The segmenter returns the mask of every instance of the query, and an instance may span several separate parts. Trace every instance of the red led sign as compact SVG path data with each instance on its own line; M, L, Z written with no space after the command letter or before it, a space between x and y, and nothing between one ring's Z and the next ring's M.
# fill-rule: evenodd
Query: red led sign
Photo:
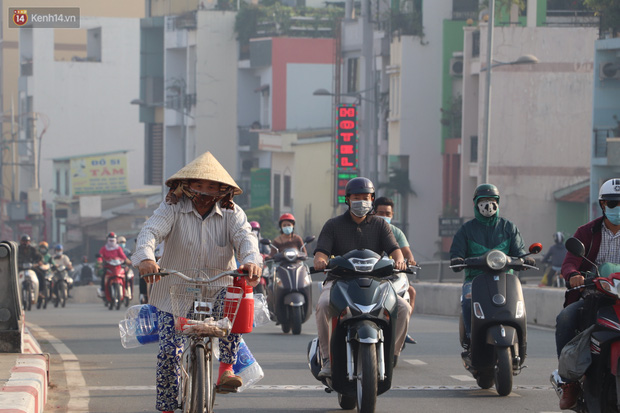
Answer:
M337 164L338 169L350 170L358 168L357 126L357 109L355 105L339 105L337 115L337 146L336 150Z

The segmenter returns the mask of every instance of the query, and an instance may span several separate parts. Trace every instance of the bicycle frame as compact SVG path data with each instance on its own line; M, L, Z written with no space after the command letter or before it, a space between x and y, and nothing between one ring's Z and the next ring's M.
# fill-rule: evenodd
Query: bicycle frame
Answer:
M214 343L218 343L214 338L218 336L205 333L199 333L191 328L182 332L187 338L181 357L178 403L184 413L213 413L216 386L213 379ZM245 275L234 271L228 271L209 278L199 277L189 277L177 271L162 271L158 273L141 275L144 277L152 275L166 276L172 274L191 283L184 286L186 290L193 292L194 297L173 294L174 286L170 288L173 305L173 313L176 325L178 320L186 315L182 309L184 304L191 302L194 309L201 309L208 304L212 306L213 302L207 302L204 296L206 290L213 295L210 299L217 300L220 293L213 293L219 288L238 289L240 293L242 288L215 284L214 282L225 276L241 276ZM231 328L238 309L242 293L238 296L230 324ZM220 303L222 315L227 310L223 307L229 302L225 296ZM201 314L196 322L207 322ZM180 303L178 308L174 306L177 299Z

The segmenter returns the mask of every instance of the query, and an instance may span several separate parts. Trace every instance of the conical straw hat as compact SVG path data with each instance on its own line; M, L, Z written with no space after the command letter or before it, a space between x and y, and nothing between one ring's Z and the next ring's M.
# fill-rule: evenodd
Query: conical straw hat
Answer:
M201 179L215 181L231 186L234 191L234 195L239 195L243 192L224 168L210 152L206 152L192 161L181 169L166 181L166 185L171 187L174 181L180 180Z

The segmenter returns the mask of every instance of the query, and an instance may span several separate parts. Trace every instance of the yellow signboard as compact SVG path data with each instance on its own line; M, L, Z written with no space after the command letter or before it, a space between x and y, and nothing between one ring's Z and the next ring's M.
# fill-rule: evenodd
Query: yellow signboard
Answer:
M73 195L103 194L124 192L128 192L128 179L127 160L125 152L107 154L76 158L72 158L70 162L72 191Z

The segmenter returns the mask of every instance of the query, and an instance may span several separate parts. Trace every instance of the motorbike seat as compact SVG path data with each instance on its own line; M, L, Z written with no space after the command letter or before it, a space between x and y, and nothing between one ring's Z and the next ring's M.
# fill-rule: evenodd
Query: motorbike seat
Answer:
M359 278L357 279L357 283L360 287L365 288L369 288L372 283L372 279L368 278Z

